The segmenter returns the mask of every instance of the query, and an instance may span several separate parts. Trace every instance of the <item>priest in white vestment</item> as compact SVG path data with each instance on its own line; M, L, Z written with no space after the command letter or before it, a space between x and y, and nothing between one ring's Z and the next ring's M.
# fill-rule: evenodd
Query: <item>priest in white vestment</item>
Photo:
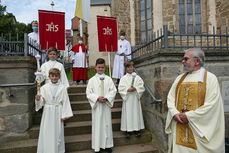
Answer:
M129 42L130 41L127 41L125 37L125 33L126 32L122 31L120 33L120 40L118 40L118 50L116 54L115 53L114 62L112 75L112 79L113 78L117 79L117 84L118 84L122 76L124 76L125 70L124 65L125 61L127 61L131 59L131 46ZM124 56L125 55L127 56Z
M96 68L97 74L89 80L86 90L86 94L92 110L92 149L96 150L94 151L99 153L100 149L100 148L108 150L106 151L110 153L111 153L111 147L113 147L113 142L112 125L111 108L113 107L115 96L117 91L112 79L104 74L105 68L105 60L101 58L100 58L96 60Z
M65 151L64 134L64 128L63 121L73 115L68 95L66 87L59 83L58 84L58 80L60 77L60 72L58 69L54 68L50 70L49 76L51 80L52 81L48 83L41 87L40 91L40 95L36 95L35 108L36 112L37 111L43 107L42 119L41 120L39 136L38 143L37 153L64 153Z
M216 76L203 68L205 55L201 49L194 48L185 51L185 54L182 63L184 66L184 70L187 72L178 76L174 82L169 92L167 101L168 109L168 113L166 123L165 131L169 136L169 149L168 153L225 153L224 139L225 137L224 117L224 113L223 104L220 91L220 87Z
M49 70L52 68L56 68L60 70L61 74L61 75L59 80L60 84L64 85L65 87L69 87L69 83L67 78L63 64L62 64L57 61L56 61L58 54L57 49L54 47L50 47L48 51L48 53L49 61L44 63L44 64L41 65L41 71L42 73L41 82L45 81L45 83L49 83L50 82L49 75Z
M134 132L136 136L140 136L140 130L145 128L143 118L141 104L140 99L145 90L143 81L134 71L134 63L132 62L126 62L125 65L126 71L127 73L121 79L118 88L118 90L123 100L122 108L121 123L121 131L127 131L126 136L129 137L130 133L130 132Z

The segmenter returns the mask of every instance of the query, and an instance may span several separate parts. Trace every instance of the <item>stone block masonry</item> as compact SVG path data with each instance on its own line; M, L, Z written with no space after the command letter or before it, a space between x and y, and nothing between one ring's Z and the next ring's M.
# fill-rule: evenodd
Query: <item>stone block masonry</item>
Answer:
M12 85L7 87L0 87L0 143L4 143L17 140L28 138L27 130L31 127L32 123L32 115L34 111L34 97L36 93L35 86L16 86ZM36 70L36 62L35 58L31 57L24 57L13 56L9 57L0 57L0 84L3 85L10 84L14 84L33 83L35 79L34 73Z

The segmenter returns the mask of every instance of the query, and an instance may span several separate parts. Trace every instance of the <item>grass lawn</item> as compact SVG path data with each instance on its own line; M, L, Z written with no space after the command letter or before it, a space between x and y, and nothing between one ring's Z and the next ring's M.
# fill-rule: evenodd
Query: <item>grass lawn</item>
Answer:
M95 75L96 73L96 71L91 70L89 71L88 72L88 77L89 79ZM72 80L73 78L73 73L71 72L66 72L66 73L68 80ZM109 76L109 71L107 70L106 69L105 74Z

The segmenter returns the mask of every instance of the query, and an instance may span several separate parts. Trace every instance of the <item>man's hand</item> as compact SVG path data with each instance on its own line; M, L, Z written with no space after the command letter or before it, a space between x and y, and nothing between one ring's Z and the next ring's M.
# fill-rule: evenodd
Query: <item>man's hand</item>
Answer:
M184 124L187 124L189 122L187 117L185 113L180 113L180 115L179 115L181 120L182 120Z
M38 102L40 99L40 95L36 95L35 98Z
M75 63L75 60L72 60L72 63Z
M174 115L173 119L182 124L187 124L189 122L187 117L185 113L179 113L175 115Z
M61 118L61 120L62 122L66 120L66 118Z
M107 99L102 96L99 96L97 100L101 103L105 103Z
M136 91L136 88L132 87L133 88L130 88L126 91L128 92L132 92Z
M183 124L183 122L181 118L180 117L180 113L175 115L174 114L173 119L182 124Z

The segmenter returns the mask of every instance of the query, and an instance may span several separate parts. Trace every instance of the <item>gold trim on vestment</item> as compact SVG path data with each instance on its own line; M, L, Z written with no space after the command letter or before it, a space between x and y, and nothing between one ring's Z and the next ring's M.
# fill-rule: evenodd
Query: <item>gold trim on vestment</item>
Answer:
M205 69L204 82L183 82L183 81L187 75L187 73L182 76L176 88L176 94L175 103L176 107L179 112L187 112L191 110L194 110L198 108L204 104L206 89L206 84L207 72ZM190 127L189 128L189 124L185 124L177 123L176 128L176 144L178 144L187 147L192 148L196 150L197 148L193 133Z

